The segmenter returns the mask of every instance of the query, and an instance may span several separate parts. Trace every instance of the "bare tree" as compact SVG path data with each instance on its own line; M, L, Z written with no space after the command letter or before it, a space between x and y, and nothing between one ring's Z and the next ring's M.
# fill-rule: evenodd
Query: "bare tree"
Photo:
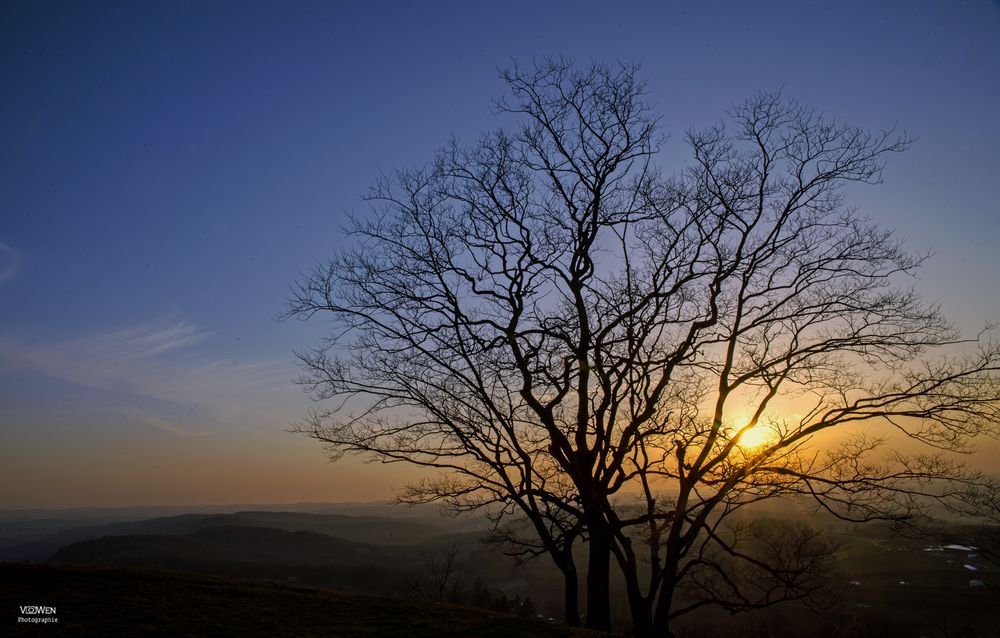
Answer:
M493 506L497 522L514 513L529 521L538 541L519 538L525 551L548 554L565 577L567 622L578 619L575 543L586 540L586 625L609 629L611 564L623 570L636 634L667 634L673 618L710 603L738 611L808 594L825 551L810 533L726 527L725 521L748 504L785 495L808 495L827 510L849 519L904 518L919 510L921 496L937 496L932 482L961 470L940 454L880 454L887 435L854 434L863 423L939 450L962 449L997 417L997 348L980 342L972 354L932 358L933 350L958 347L959 337L937 309L898 284L925 261L906 252L899 241L843 204L842 184L879 182L883 158L908 146L907 138L839 125L776 95L759 95L731 112L732 125L687 135L695 163L676 177L666 178L651 164L661 142L635 66L595 64L582 71L558 59L527 69L514 68L502 74L510 92L496 108L521 123L515 130L497 130L467 149L452 141L426 168L396 172L371 188L372 215L352 220L353 245L300 281L290 305L292 316L331 315L338 328L321 346L301 354L302 382L324 406L314 409L297 429L324 443L333 458L348 452L441 470L435 478L407 487L400 499L410 502L442 501L459 510ZM837 447L813 450L815 435L833 429L852 433ZM773 413L776 405L795 400L796 417ZM764 426L768 436L749 441Z
M937 524L928 531L939 539L948 537L951 541L974 546L981 559L989 563L993 569L1000 569L1000 480L994 477L980 475L964 483L953 498L947 504L952 512L962 515L961 524ZM1000 613L1000 607L995 610Z
M810 562L763 560L742 550L740 539L717 532L730 514L759 500L794 494L808 495L823 509L848 520L904 520L916 515L963 471L944 451L964 451L973 437L996 426L998 413L997 347L982 341L971 354L955 355L959 338L937 308L925 303L912 289L898 288L900 276L913 273L925 259L907 253L889 231L880 229L843 204L842 186L849 182L878 183L884 154L904 149L907 140L828 122L811 110L770 95L759 95L731 112L732 129L721 125L688 136L695 166L663 187L674 218L717 219L718 234L707 243L707 284L689 296L699 308L692 313L712 320L688 344L676 371L643 376L649 382L623 401L639 403L649 416L628 440L620 439L614 449L621 460L607 465L621 477L611 487L636 479L643 487L643 512L624 517L612 506L607 517L616 536L615 552L625 571L637 632L667 633L671 620L703 605L715 604L737 611L806 595ZM733 578L735 560L767 572L782 587L756 592ZM911 455L886 446L890 431L923 447ZM820 450L810 444L817 435L833 428L845 432L837 443ZM639 528L642 554L652 567L644 588L638 581L636 539ZM767 413L773 402L795 398L796 416ZM654 381L674 385L674 395L648 392ZM644 344L621 355L642 361ZM950 350L950 357L931 358L933 349ZM657 329L661 323L649 320L642 329Z
M438 602L460 602L468 585L462 578L464 564L459 559L459 547L454 543L449 546L438 550L425 550L421 552L423 560L423 573L417 577L413 588L419 595Z

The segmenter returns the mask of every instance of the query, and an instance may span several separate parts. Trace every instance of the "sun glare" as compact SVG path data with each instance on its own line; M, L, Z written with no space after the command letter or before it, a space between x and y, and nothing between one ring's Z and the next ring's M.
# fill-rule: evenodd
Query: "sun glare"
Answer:
M742 434L739 439L739 444L742 448L747 449L760 447L773 441L775 437L774 432L768 427L761 425L757 425Z

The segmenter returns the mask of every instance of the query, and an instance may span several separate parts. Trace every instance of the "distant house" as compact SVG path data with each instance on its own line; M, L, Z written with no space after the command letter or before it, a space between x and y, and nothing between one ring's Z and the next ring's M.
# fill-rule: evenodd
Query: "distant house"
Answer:
M974 551L978 548L969 546L954 544L950 544L948 545L944 545L941 549L968 552Z
M938 552L946 550L964 552L974 552L978 550L977 547L954 544L948 544L950 545L938 546L933 546L925 548L923 551Z

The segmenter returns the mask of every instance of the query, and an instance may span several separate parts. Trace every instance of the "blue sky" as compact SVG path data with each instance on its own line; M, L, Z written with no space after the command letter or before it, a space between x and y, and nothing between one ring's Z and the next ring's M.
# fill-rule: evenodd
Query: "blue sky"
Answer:
M917 285L969 333L1000 316L999 208L995 192L1000 166L1000 3L984 1L902 2L678 2L644 3L533 2L210 2L7 2L0 4L0 434L7 462L0 463L0 507L385 498L406 476L355 463L327 466L318 447L284 432L309 403L288 381L295 373L291 350L309 345L322 333L323 324L277 323L290 282L339 246L345 213L366 211L359 197L381 172L422 163L451 135L467 140L501 123L490 111L490 100L503 92L496 68L547 55L565 55L581 61L640 60L671 140L660 163L669 171L684 159L683 131L711 124L732 104L759 90L776 90L843 120L871 128L900 127L919 139L909 152L891 159L883 186L852 191L851 200L879 222L898 229L913 248L936 253Z

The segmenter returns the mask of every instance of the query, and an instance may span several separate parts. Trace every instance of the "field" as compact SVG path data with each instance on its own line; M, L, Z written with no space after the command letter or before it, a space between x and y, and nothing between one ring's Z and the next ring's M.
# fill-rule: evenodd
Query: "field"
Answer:
M513 636L582 638L598 635L582 630L575 630L544 621L523 619L451 605L343 594L324 590L245 582L195 575L148 570L7 563L0 566L0 598L4 612L0 634L26 636L288 636L386 637L402 636L504 638ZM42 626L17 623L20 605L54 605L58 622Z

